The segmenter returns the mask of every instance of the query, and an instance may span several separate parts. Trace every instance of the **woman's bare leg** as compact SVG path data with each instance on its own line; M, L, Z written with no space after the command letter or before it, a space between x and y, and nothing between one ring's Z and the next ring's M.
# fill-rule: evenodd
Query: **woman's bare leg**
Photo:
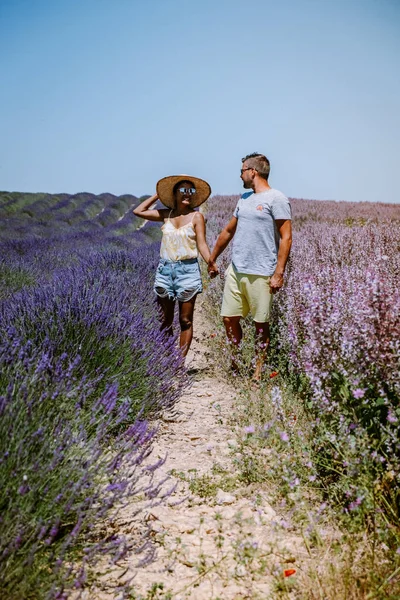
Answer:
M161 323L160 330L164 330L167 335L171 336L173 332L172 329L172 325L174 317L174 313L175 301L167 297L164 298L157 296L157 300L158 306L160 310Z
M197 295L188 301L184 302L179 302L179 319L181 331L180 338L180 348L182 352L183 356L186 356L190 347L193 335L193 320L194 308Z

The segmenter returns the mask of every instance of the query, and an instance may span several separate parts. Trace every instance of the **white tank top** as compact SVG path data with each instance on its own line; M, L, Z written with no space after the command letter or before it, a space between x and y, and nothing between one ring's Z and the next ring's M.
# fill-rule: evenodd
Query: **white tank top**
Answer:
M160 251L160 256L162 259L175 261L196 258L198 257L198 252L195 231L193 225L193 220L195 213L193 213L191 221L178 228L173 225L170 219L170 214L161 229L163 234Z

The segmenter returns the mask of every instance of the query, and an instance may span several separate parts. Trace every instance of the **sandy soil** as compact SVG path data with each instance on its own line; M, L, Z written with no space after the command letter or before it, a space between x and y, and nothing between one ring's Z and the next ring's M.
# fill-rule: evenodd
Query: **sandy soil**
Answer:
M208 365L206 339L210 334L207 330L204 312L200 302L195 314L195 337L186 362L193 376L193 384L180 400L173 414L166 414L160 424L150 463L154 462L160 457L167 457L164 465L157 470L156 477L161 480L169 475L164 485L165 490L177 485L174 492L163 505L146 507L138 516L131 517L138 505L125 507L112 525L129 538L148 528L156 550L156 559L150 564L138 567L138 555L128 555L111 569L100 571L94 586L84 594L84 598L97 599L123 597L115 593L120 585L132 579L132 592L130 598L191 599L195 600L259 598L265 599L275 597L276 579L273 575L289 568L298 569L307 554L303 542L290 526L281 527L283 515L279 515L268 502L268 490L233 487L229 492L214 487L221 480L215 473L222 473L234 478L235 472L234 458L237 437L232 417L236 394L234 387L216 375L215 365ZM163 590L149 592L154 584L162 584ZM213 485L214 495L208 493Z

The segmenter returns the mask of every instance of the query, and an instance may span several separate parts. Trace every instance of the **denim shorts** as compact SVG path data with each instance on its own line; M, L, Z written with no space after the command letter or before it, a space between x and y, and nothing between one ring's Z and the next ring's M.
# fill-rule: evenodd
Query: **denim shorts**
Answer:
M154 292L161 298L167 298L184 302L188 301L203 290L199 265L197 258L178 261L172 261L161 259L157 268L154 286Z

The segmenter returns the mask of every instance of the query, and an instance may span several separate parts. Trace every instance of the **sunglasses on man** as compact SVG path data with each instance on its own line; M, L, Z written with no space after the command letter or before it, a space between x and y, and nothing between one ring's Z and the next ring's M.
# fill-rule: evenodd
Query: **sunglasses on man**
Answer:
M178 189L178 192L182 195L186 194L189 195L193 195L196 193L196 189L194 188L186 188L182 187Z

